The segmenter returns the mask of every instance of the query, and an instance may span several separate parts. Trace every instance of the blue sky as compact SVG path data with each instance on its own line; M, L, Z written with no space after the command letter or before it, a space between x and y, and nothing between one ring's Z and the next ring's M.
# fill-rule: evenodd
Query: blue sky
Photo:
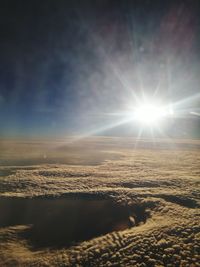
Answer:
M124 111L131 105L135 106L135 95L141 97L143 93L150 97L158 88L157 97L172 102L198 93L200 81L199 72L200 32L199 5L198 1L105 1L24 1L1 1L0 8L1 31L0 66L0 134L8 136L23 135L64 135L70 133L80 133L91 130L113 122L113 118L106 116L109 114ZM200 108L199 99L194 103L189 103L190 107Z

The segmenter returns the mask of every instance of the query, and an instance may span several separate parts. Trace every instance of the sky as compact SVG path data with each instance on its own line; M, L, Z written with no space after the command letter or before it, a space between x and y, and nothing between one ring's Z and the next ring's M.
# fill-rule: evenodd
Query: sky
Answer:
M0 136L63 136L69 134L94 134L104 132L113 125L117 125L124 113L136 104L136 99L144 97L148 99L153 96L159 100L176 104L186 118L186 125L193 120L199 132L200 89L200 2L196 0L179 1L137 0L93 0L89 1L39 0L19 1L1 0L0 6ZM115 135L119 127L114 127L111 132Z

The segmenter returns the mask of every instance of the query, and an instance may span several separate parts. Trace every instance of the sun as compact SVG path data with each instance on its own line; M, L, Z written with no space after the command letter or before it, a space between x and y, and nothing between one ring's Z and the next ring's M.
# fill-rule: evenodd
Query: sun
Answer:
M159 123L168 113L167 109L163 106L151 103L145 103L138 105L134 110L133 115L133 119L144 125L155 125Z
M144 124L151 124L156 123L163 117L164 113L163 108L161 107L150 104L144 104L136 108L134 115L136 120Z

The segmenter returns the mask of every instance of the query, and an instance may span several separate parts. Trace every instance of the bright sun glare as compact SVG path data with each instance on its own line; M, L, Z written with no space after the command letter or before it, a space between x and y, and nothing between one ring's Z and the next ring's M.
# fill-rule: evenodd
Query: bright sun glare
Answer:
M154 104L149 103L146 103L139 105L135 110L133 114L134 119L142 124L147 125L154 125L160 122L165 116L170 115L170 111L167 109L165 107Z

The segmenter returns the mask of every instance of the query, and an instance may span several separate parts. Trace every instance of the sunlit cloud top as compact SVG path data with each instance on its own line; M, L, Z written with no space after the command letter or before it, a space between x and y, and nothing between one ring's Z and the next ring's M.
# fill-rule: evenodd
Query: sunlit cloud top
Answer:
M198 116L200 105L199 86L200 82L199 72L200 66L200 32L199 5L198 1L128 1L75 1L44 1L40 3L25 0L11 4L0 4L0 11L1 29L3 40L0 51L1 66L0 79L0 109L1 135L53 135L57 136L71 134L89 135L94 134L106 133L106 129L112 129L112 134L120 134L120 127L139 128L137 121L151 121L169 126L172 122L164 123L163 117L167 120L186 118L198 120ZM129 118L137 118L134 123ZM198 121L193 122L198 126Z

